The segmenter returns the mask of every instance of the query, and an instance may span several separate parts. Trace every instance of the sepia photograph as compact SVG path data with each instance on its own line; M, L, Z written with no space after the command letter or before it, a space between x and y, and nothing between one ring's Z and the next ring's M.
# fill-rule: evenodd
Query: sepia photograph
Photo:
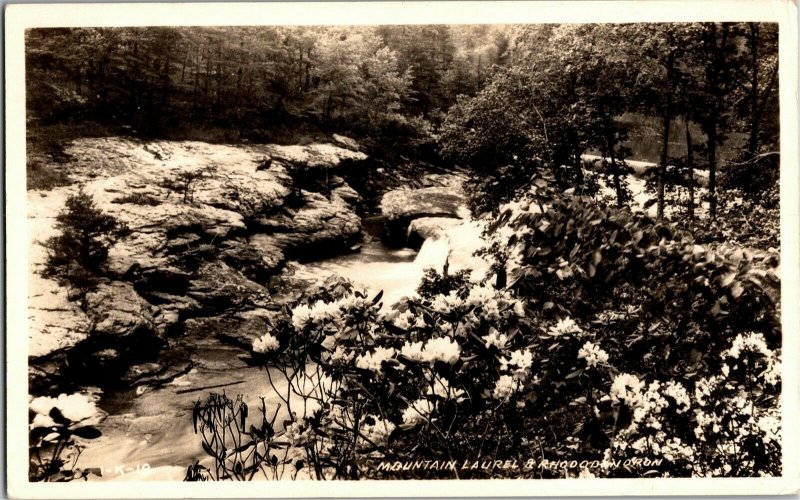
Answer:
M6 429L18 442L19 496L35 483L70 483L37 492L44 498L98 483L118 497L133 494L119 482L224 483L280 481L294 497L347 490L292 490L289 485L319 481L392 480L401 489L405 480L535 480L517 494L533 495L540 484L570 484L574 493L599 494L586 485L635 478L645 494L650 481L713 478L790 478L797 489L795 414L786 413L786 383L796 401L795 343L786 346L787 335L797 335L796 290L797 249L781 245L797 242L797 190L781 183L797 183L797 135L796 94L797 34L794 18L606 21L509 22L367 22L189 21L152 15L149 22L37 22L19 29L19 62L5 68L24 82L18 119L9 123L9 148L17 148L21 163L8 162L6 175L19 178L15 222L23 230L6 240L25 258L5 264L23 282L7 331L9 410L26 420ZM780 77L786 63L794 80ZM787 59L779 46L794 46Z

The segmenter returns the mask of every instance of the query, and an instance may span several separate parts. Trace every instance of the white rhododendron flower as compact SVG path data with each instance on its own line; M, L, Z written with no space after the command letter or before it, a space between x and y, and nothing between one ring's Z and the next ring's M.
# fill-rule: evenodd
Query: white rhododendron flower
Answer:
M554 326L549 329L549 334L555 336L560 336L568 334L579 334L583 332L583 331L569 316L558 321L558 323Z
M501 375L498 379L492 392L492 396L496 399L503 400L507 399L519 388L519 384L511 375Z
M492 327L487 335L482 337L485 347L495 346L499 349L504 349L508 341L507 335L500 333L496 328Z
M602 365L607 364L609 357L605 351L598 346L590 342L586 342L579 351L578 358L586 361L588 367L594 367L599 364Z
M356 359L356 366L363 369L369 370L381 376L381 370L383 362L394 357L396 352L394 348L377 347L374 351L363 354Z
M270 334L266 334L261 337L253 341L252 346L253 351L257 353L267 353L275 350L279 348L279 342L276 337Z
M99 416L99 411L95 403L88 396L77 393L72 395L62 394L55 398L44 396L35 398L29 402L30 409L37 414L48 418L34 418L34 422L39 426L49 426L52 420L49 416L50 412L53 408L58 408L62 415L73 422L79 422Z
M34 418L30 426L31 429L39 427L52 427L56 425L56 424L49 415L45 415L37 413Z
M461 349L458 343L451 339L446 337L439 337L428 340L423 351L425 358L431 363L439 361L449 364L454 364L459 358L461 353Z
M399 314L394 320L394 325L404 330L408 330L412 326L411 321L414 317L414 316L409 309L403 313Z
M297 330L301 330L307 325L311 318L310 308L307 304L303 304L296 307L292 310L292 315L291 320L293 327Z
M435 297L431 304L431 308L435 311L441 313L448 313L455 309L464 305L464 301L459 298L456 291L452 291L447 295L440 294Z
M434 403L425 398L420 398L414 402L403 411L402 417L404 425L411 426L426 422L430 415L434 409Z
M411 343L406 341L401 349L400 354L413 361L418 362L428 361L427 360L423 351L423 342L421 341Z
M510 357L501 359L501 369L505 371L510 371L515 379L521 381L527 378L533 359L532 353L527 350L517 350L510 353Z
M612 383L610 391L610 395L613 401L618 402L623 402L631 406L637 406L640 402L642 398L641 392L645 386L644 382L639 380L636 376L625 373L616 376Z
M339 366L347 364L355 357L356 352L350 349L345 349L343 346L339 345L329 355L327 361L332 365Z

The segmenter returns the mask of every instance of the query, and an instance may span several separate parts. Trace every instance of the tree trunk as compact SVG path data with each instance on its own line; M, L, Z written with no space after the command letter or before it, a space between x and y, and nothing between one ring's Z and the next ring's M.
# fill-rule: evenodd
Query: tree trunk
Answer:
M750 90L751 112L750 133L748 143L748 149L749 159L754 159L758 153L758 134L760 122L759 91L759 71L758 48L758 40L759 32L758 23L749 22L750 34L749 41L751 60L751 86Z
M712 221L716 218L717 201L716 188L716 165L717 159L716 155L717 145L717 111L716 108L712 111L710 122L707 128L708 130L707 151L709 175L708 185L709 199L709 215Z
M659 220L663 219L665 208L665 188L668 158L671 120L672 120L672 82L673 78L675 54L673 50L670 50L666 63L666 91L662 119L662 142L660 156L658 175L657 216Z
M693 152L693 146L688 117L685 122L685 127L687 150L686 165L688 177L689 203L688 201L688 216L691 224L694 225L695 213L695 191L694 187L695 183L694 177Z
M622 189L619 169L616 160L614 145L613 132L611 118L601 107L601 112L603 117L605 144L606 142L606 155L610 160L611 171L615 190L617 198L617 206L622 207L624 203L624 193Z

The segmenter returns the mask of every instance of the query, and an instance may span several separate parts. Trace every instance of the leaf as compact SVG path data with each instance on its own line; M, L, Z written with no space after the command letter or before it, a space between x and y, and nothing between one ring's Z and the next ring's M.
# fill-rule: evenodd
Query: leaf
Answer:
M205 442L202 442L202 447L203 449L208 455L216 458L216 455L209 445Z
M726 287L727 287L734 281L736 277L736 273L735 272L731 272L722 277L721 282L721 286Z
M33 442L43 438L52 432L52 427L36 427L30 431L30 438Z
M73 434L79 437L87 439L94 439L98 438L102 436L102 432L98 429L92 426L85 426L72 430Z
M737 298L744 292L744 288L739 281L736 281L731 288L731 295L733 298Z
M61 411L57 407L53 407L49 413L50 418L58 424L68 426L73 422L64 416Z
M372 300L372 305L376 304L380 301L383 296L384 292L382 289Z
M584 371L583 369L578 369L568 374L565 378L565 380L571 380L569 379L575 378L581 375Z

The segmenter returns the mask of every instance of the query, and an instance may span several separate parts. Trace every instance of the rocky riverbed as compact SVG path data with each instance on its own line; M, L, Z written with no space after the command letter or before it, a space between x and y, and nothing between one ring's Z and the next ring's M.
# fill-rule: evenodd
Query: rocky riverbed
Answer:
M163 385L190 372L196 366L195 339L211 337L246 351L253 339L264 333L265 323L314 280L314 267L299 271L287 261L309 262L356 251L376 238L398 247L419 247L426 238L436 237L468 216L461 191L462 175L439 173L420 176L408 187L383 193L380 203L381 215L362 221L363 199L345 180L369 175L370 161L354 141L337 138L330 143L298 146L256 145L218 145L196 142L144 141L114 137L78 139L66 146L60 167L74 183L48 191L28 191L29 244L31 261L29 300L29 381L33 395L97 385L113 389ZM129 226L130 234L112 246L99 288L88 295L86 311L81 310L67 289L40 275L47 253L41 243L57 233L54 221L68 196L81 190L92 196L99 208ZM383 253L381 245L368 244L366 261L394 262L398 257ZM356 254L349 263L351 271L360 261ZM181 185L182 179L192 178L191 185Z
M175 338L211 318L247 317L250 322L274 309L280 291L272 281L288 257L293 258L320 251L335 253L347 251L361 239L361 220L356 212L359 196L338 174L339 170L365 168L367 155L330 144L299 146L229 146L190 142L142 142L121 137L75 140L64 149L67 161L59 165L75 183L48 191L28 191L29 242L31 262L29 301L29 352L31 391L46 392L65 381L80 382L86 377L109 382L143 380L159 377L166 381L189 369L189 361L168 366L155 361L153 354L163 350ZM92 196L98 207L126 224L132 232L111 247L104 278L97 290L89 295L86 313L70 300L69 291L40 274L47 253L41 243L56 233L55 220L67 197L80 189ZM187 190L176 189L176 180L197 175Z

